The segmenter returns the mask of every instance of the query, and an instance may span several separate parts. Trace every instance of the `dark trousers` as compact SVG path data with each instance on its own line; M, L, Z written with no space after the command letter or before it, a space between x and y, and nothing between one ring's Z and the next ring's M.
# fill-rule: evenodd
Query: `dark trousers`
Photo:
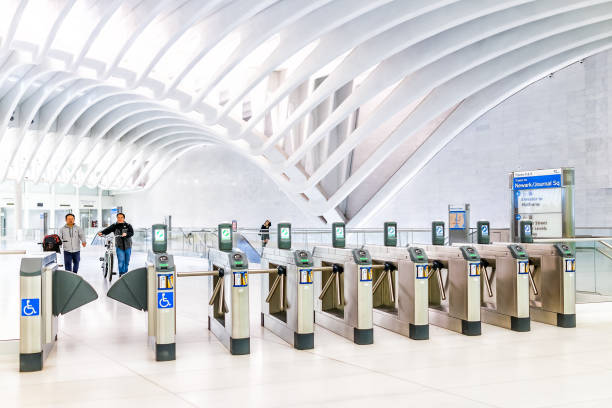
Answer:
M73 273L78 273L79 266L80 260L80 251L76 252L70 252L64 251L64 260L65 270L75 272Z

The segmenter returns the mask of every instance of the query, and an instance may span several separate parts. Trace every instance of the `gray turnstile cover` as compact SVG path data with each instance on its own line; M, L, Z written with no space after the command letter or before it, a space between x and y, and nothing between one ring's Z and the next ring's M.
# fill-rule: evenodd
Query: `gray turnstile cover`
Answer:
M69 312L98 298L97 294L93 287L80 276L72 272L61 270L55 270L53 273L52 298L53 315L58 316Z
M107 296L120 302L139 310L147 311L147 268L139 268L130 271L125 274L108 289Z

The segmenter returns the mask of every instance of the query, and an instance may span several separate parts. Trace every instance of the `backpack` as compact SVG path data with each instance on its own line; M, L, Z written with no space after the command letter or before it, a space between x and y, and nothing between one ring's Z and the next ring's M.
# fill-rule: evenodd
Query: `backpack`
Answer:
M60 252L61 240L58 234L52 234L50 235L46 235L43 240L42 243L43 251L50 251L59 253Z

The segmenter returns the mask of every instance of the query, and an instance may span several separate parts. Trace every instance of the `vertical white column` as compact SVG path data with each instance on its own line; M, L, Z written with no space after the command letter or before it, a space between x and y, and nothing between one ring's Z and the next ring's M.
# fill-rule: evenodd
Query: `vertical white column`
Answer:
M98 228L101 229L102 225L102 189L98 188L97 210L97 214Z
M75 196L76 196L74 212L75 218L75 222L80 226L83 228L87 227L85 226L80 225L80 189L78 185L75 185L76 191Z
M15 219L16 237L17 240L23 240L24 234L24 219L23 196L23 189L24 185L23 182L19 182L15 181L15 213L16 221Z
M50 230L54 230L56 227L56 215L55 217L57 205L56 192L55 184L54 183L51 187L51 203L49 207L49 226Z

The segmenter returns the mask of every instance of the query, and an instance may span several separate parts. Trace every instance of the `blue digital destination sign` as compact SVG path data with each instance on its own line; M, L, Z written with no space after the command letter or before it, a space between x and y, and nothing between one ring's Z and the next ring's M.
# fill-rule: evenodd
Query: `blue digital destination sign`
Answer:
M561 174L552 174L548 175L541 175L525 177L513 177L513 189L516 190L537 189L550 188L561 188Z

